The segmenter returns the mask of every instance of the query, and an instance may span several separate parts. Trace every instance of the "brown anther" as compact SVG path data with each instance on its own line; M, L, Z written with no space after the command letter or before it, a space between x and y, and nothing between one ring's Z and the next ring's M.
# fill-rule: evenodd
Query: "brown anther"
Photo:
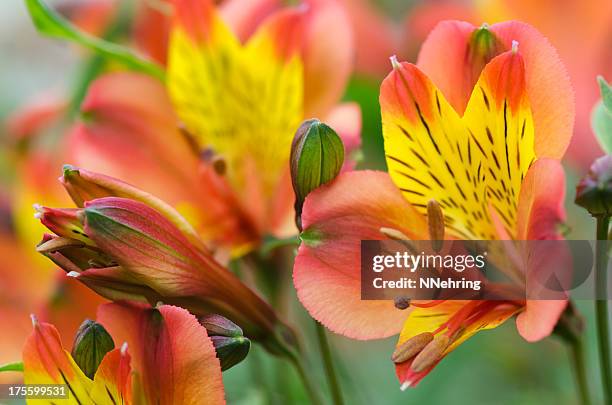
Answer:
M417 373L425 370L434 365L443 355L450 343L450 338L446 335L442 334L436 336L431 342L426 345L414 359L411 366L412 371L417 372Z
M56 237L41 244L36 247L36 251L40 253L52 253L68 247L83 247L87 245L81 241L69 238L61 237Z
M428 332L424 332L414 336L406 341L396 348L392 355L391 360L396 364L405 362L413 357L423 350L423 348L427 346L434 339L434 335Z
M411 302L410 298L403 296L399 296L401 297L396 297L394 300L394 304L397 309L404 310L408 308L409 308Z
M217 174L221 176L225 175L225 174L227 170L227 165L225 159L219 156L215 156L212 160L212 166L214 170Z
M445 229L444 214L440 205L436 200L433 199L428 202L427 207L427 214L429 234L430 238L432 241L432 246L433 250L437 253L441 251L443 244Z

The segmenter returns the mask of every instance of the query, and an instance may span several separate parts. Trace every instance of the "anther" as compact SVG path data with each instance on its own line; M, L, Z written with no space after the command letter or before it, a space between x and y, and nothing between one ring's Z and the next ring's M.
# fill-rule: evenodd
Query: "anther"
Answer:
M414 359L411 365L411 370L418 373L425 370L434 365L443 355L450 343L450 338L444 334L438 335L423 348Z
M393 362L397 364L402 363L410 359L421 352L431 343L434 338L434 335L428 332L424 332L416 335L412 337L397 347L393 353L391 358Z
M436 200L433 199L428 202L427 207L427 214L429 234L430 238L432 242L432 246L433 250L437 253L441 251L443 244L445 228L444 219L444 214L440 205Z

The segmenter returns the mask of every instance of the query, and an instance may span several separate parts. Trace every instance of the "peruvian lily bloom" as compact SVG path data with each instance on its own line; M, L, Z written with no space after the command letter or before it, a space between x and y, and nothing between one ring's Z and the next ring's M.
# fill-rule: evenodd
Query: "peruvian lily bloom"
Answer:
M104 297L114 301L127 300L155 303L161 301L165 303L182 306L197 315L216 313L223 315L243 328L246 336L259 341L272 350L282 343L290 332L276 316L272 308L213 257L186 220L170 206L153 196L115 179L66 166L62 182L79 208L57 209L37 206L36 216L54 235L45 235L37 250L74 277Z
M83 104L84 122L77 125L70 139L71 163L120 178L167 201L188 218L205 241L231 250L235 256L254 248L264 235L286 236L296 231L292 221L293 196L289 173L289 153L294 131L305 117L320 116L350 139L347 144L358 145L360 113L356 105L342 105L341 109L333 108L341 95L351 69L352 40L342 8L334 1L311 0L296 8L278 8L262 19L262 7L245 8L252 16L237 15L238 7L224 9L223 17L210 0L177 0L170 3L173 12L167 58L166 86L150 77L133 73L116 73L103 76L93 83ZM334 35L328 38L326 34L331 20L334 25Z
M456 25L466 28L468 51L465 66L446 64L446 91L439 87L417 66L393 60L393 70L382 83L380 96L386 156L389 173L361 171L342 174L331 183L312 192L306 199L302 216L303 228L302 241L294 267L294 281L299 298L311 315L333 331L355 339L375 339L400 334L393 358L402 388L416 385L446 355L479 330L494 328L516 314L518 332L530 342L549 335L566 305L564 300L536 301L449 301L413 302L409 308L386 301L362 301L360 286L360 241L399 238L415 240L431 239L429 206L434 199L444 216L441 233L452 239L494 240L499 239L526 240L559 239L557 224L563 220L564 174L559 160L569 141L570 128L561 128L535 112L546 110L551 117L564 116L565 107L572 104L566 81L550 83L538 75L538 58L549 54L547 77L563 78L563 70L547 42L531 27L515 22L468 31L469 26L451 22L444 25L450 29L445 43L451 48L465 38L456 32ZM478 76L466 107L460 111L450 103L458 87L465 86L466 72ZM426 47L420 52L423 58L433 58L432 49ZM438 53L449 54L437 46ZM493 44L496 53L489 53ZM457 73L448 66L457 66ZM535 89L550 93L538 94ZM522 43L511 42L518 37Z
M24 384L65 384L68 391L68 399L57 401L73 404L191 404L195 403L218 404L225 403L221 369L213 344L204 327L200 325L196 318L184 309L164 304L153 308L147 306L123 303L101 305L98 312L98 320L109 332L118 347L106 353L92 379L86 376L63 345L57 330L53 325L39 321L33 316L34 329L23 347Z

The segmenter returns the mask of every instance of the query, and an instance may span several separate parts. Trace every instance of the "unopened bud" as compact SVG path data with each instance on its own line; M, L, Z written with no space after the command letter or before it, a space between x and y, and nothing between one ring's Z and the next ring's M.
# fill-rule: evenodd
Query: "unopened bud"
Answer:
M199 318L200 324L206 328L209 336L212 341L221 364L222 372L236 365L246 358L250 349L250 340L243 336L243 332L241 328L233 322L222 316L215 314L211 314Z
M411 366L412 371L417 372L417 373L425 370L434 365L439 360L440 360L450 343L450 339L446 334L436 335L434 339L426 345L414 359Z
M315 119L311 119L303 122L296 132L292 145L290 158L291 174L293 187L296 197L295 207L296 213L296 223L301 229L301 214L304 201L309 193L320 186L332 180L340 173L344 160L344 146L341 139L332 128Z
M608 216L612 215L612 155L607 155L597 159L592 165L588 173L579 183L576 190L576 204L588 210L591 215L596 216Z
M236 337L214 336L210 336L211 339L215 348L217 355L220 361L222 371L227 370L236 365L245 359L250 349L250 340L244 336Z
M407 340L397 347L393 353L391 358L393 362L397 364L402 363L410 359L415 356L422 351L424 347L428 345L434 339L434 335L428 332L424 332L414 336Z
M440 252L442 248L443 244L445 228L444 215L441 207L437 201L432 199L428 202L427 207L427 215L429 234L430 238L432 241L432 247L435 252Z
M79 367L88 378L93 378L102 360L107 353L114 349L114 343L112 338L101 324L91 320L85 320L81 325L75 336L72 352L72 356Z
M228 319L220 315L216 314L211 314L199 318L200 324L206 328L209 336L219 336L234 337L243 336L243 332L241 328L237 325Z
M474 79L477 79L484 66L492 59L503 51L503 46L497 37L490 29L489 25L485 23L473 32L469 40L466 58L467 58L467 66L471 66L473 70L472 74Z

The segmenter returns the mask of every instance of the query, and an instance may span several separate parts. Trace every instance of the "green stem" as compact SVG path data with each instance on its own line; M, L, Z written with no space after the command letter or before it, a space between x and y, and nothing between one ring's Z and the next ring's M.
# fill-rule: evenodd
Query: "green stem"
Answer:
M597 237L595 257L596 299L595 305L597 324L598 342L600 358L600 367L605 403L608 405L612 405L612 369L610 361L610 351L609 318L607 296L607 243L603 242L607 240L610 216L601 216L597 218Z
M315 385L311 379L309 374L305 370L302 360L298 355L292 352L288 357L296 369L306 391L310 398L312 405L323 405Z
M582 337L578 337L573 340L570 346L571 355L577 387L579 391L581 402L584 405L590 405L591 403L586 373L584 353L584 346Z
M320 323L315 320L312 320L315 324L321 355L324 365L327 379L329 383L331 392L332 393L333 403L337 405L341 405L344 403L341 389L337 375L335 370L334 363L328 340L327 339L325 328Z

